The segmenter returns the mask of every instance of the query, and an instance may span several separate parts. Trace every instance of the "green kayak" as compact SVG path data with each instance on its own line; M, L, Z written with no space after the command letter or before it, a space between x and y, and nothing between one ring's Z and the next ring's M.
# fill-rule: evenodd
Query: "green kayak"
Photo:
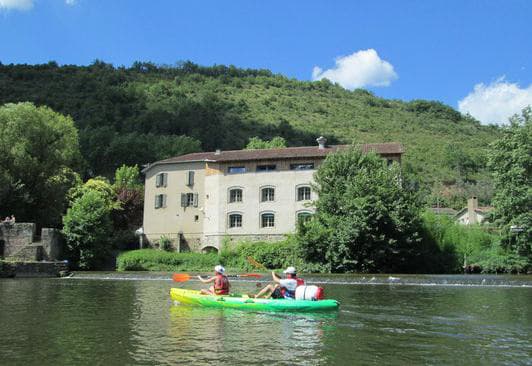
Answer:
M310 300L263 299L250 298L246 296L232 295L223 295L219 296L211 295L202 295L199 291L176 288L172 288L170 292L171 299L180 303L190 305L196 305L208 307L230 308L246 310L265 311L294 312L307 312L336 310L339 305L338 301L330 299L314 301Z

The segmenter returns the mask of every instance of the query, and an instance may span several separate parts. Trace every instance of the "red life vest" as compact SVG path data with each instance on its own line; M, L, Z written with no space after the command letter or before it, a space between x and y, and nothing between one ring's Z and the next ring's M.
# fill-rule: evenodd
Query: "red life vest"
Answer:
M230 287L228 278L225 275L217 274L214 283L214 291L216 295L224 295L229 294L229 287Z
M297 286L301 286L305 285L305 283L304 279L298 277L297 279L296 277L297 285Z

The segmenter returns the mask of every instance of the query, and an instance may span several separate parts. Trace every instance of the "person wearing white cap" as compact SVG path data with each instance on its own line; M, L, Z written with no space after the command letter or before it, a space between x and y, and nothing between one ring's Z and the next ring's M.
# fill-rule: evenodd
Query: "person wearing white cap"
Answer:
M297 277L296 269L292 266L290 266L282 272L286 275L286 278L284 279L279 278L276 273L272 270L272 277L275 284L269 284L258 293L254 298L258 298L268 293L270 294L266 297L276 298L295 299L295 293L297 286L304 285L304 280Z
M216 275L208 278L209 279L204 279L200 276L197 277L203 283L209 283L214 282L213 286L208 289L202 289L201 292L202 294L213 295L225 295L229 294L230 285L227 277L224 273L225 271L224 267L220 265L216 265L214 269Z

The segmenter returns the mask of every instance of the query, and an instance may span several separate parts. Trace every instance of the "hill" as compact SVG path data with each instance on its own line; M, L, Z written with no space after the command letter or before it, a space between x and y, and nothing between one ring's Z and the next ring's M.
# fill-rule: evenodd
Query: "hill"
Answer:
M187 61L171 67L137 62L127 69L96 61L88 66L58 65L54 62L41 65L0 65L0 103L30 101L38 105L46 105L59 112L71 115L80 131L81 150L86 161L85 176L108 175L122 164L141 164L179 154L202 150L244 148L250 137L257 136L267 139L277 136L283 136L290 146L313 145L317 136L326 135L332 143L364 143L397 141L403 143L406 149L404 160L405 170L416 174L420 181L434 193L432 199L458 207L462 205L467 195L474 194L487 204L491 196L491 183L485 168L485 155L489 143L500 135L496 126L484 126L471 117L462 115L454 109L439 102L420 100L408 102L382 99L365 90L348 91L325 80L316 82L300 81L273 74L267 70L240 69L232 66L201 67Z

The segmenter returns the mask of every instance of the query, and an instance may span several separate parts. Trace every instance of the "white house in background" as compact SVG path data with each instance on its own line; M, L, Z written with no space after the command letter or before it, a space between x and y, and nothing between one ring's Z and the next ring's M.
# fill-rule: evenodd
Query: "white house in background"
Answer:
M466 207L459 211L455 216L456 220L461 224L466 225L476 224L480 224L485 221L488 215L493 209L492 207L478 207L478 201L477 197L473 197L468 199L468 203Z
M311 204L318 197L312 189L313 175L327 154L348 147L348 145L327 146L325 138L319 137L317 146L268 149L204 152L188 154L152 163L143 170L145 177L145 197L143 227L144 239L155 244L163 236L171 240L177 251L216 251L220 249L222 240L226 237L231 239L276 240L295 230L297 221L306 219L315 212ZM361 144L362 152L374 151L390 162L400 162L403 149L400 143Z

